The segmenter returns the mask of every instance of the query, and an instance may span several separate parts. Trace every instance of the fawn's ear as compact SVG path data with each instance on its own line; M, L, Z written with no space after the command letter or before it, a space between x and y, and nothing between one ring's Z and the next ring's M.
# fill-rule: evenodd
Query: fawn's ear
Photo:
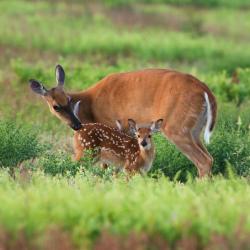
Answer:
M33 79L31 79L29 80L30 86L30 87L34 93L35 92L37 94L39 94L43 96L45 96L46 95L48 91L47 90L42 84L37 81Z
M128 124L130 132L134 134L136 133L138 129L136 123L133 119L128 119Z
M160 131L161 125L162 127L163 119L158 119L157 121L153 122L152 123L150 128L153 132L157 132Z
M115 122L117 127L119 131L122 131L123 129L122 125L120 120L116 120Z
M63 67L61 65L57 65L55 69L56 81L59 87L63 87L64 85L65 77L65 73Z

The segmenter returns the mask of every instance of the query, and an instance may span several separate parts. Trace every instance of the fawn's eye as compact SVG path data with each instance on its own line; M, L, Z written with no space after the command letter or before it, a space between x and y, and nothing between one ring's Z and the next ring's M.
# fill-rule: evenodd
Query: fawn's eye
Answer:
M59 112L61 108L59 107L61 106L55 105L54 104L53 109L57 112Z
M151 138L151 135L148 135L148 138Z
M138 138L140 138L140 135L137 135Z

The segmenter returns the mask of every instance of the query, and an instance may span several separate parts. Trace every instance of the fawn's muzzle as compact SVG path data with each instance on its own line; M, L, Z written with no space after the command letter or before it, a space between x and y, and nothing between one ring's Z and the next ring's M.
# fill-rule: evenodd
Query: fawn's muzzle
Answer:
M143 147L147 146L147 144L146 140L143 140L141 143L141 144Z

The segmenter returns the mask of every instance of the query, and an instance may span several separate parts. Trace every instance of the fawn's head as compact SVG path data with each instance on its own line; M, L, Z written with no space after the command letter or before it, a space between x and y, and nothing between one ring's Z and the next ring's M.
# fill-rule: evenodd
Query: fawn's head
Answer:
M150 150L152 146L152 135L155 131L156 132L160 131L161 126L163 121L163 119L159 119L156 121L151 123L149 126L145 127L138 127L136 123L133 119L128 119L128 123L130 131L136 136L138 143L141 149L148 150Z
M65 77L65 73L62 67L63 66L57 65L55 69L56 80L57 84L56 87L54 87L48 90L39 82L38 81L33 79L29 80L30 86L31 89L37 94L41 95L46 101L50 109L51 113L58 117L60 119L67 123L67 124L75 130L79 130L82 126L81 127L81 123L79 120L75 115L73 111L73 104L71 98L65 93L63 88L64 84Z

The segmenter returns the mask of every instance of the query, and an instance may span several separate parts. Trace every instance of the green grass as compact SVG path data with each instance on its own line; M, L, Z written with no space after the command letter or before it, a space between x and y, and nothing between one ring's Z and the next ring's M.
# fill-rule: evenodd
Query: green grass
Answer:
M157 234L163 236L170 244L174 244L181 237L193 235L199 239L205 246L213 234L225 236L232 242L236 227L240 229L242 233L250 233L250 219L248 211L250 197L249 182L245 179L233 178L229 179L217 178L213 180L191 181L185 185L171 182L163 177L156 180L148 178L137 177L127 182L121 179L115 179L108 181L83 173L72 180L45 177L41 174L36 174L31 180L22 187L18 182L10 180L7 175L1 172L0 181L0 192L2 203L0 209L0 219L2 228L14 234L22 230L28 239L38 235L43 235L51 226L56 225L69 234L72 241L79 246L93 244L104 230L115 235L126 235L132 232L148 234Z
M249 25L248 18L239 18L240 12L235 13L230 11L229 19L222 23L219 29L214 20L221 19L226 16L225 11L207 13L203 19L195 19L196 14L184 12L184 16L194 16L193 19L188 19L187 23L190 27L194 26L194 30L188 30L188 26L176 31L167 31L162 28L151 27L143 29L138 28L128 29L127 28L121 29L115 25L115 21L102 13L96 12L87 15L87 7L82 6L82 12L71 13L69 5L63 4L54 5L44 2L37 2L31 6L29 2L13 1L13 6L3 0L0 5L2 12L0 19L1 24L0 31L0 44L29 50L40 50L55 54L59 54L66 57L69 55L81 55L88 58L92 57L113 58L127 57L142 61L178 63L183 62L194 65L202 70L211 70L215 71L226 70L231 73L238 67L250 67L249 61L248 37L244 32L232 33L231 29L238 30L234 23L235 17L248 29ZM229 34L226 38L215 36L206 31L206 26L210 30L217 29L223 33L224 29L228 30ZM247 41L241 40L241 46L238 46L238 42L227 38L232 38L237 37L241 38L245 36ZM198 29L196 25L200 26L202 34L196 34L194 31ZM14 8L15 4L20 5L20 9ZM228 26L234 26L229 30ZM49 33L53 30L52 34Z
M161 4L170 4L182 6L184 5L188 6L201 7L221 7L236 8L240 8L249 7L250 5L248 1L246 0L240 0L236 1L232 0L206 0L208 1L200 0L140 0L137 2L145 3L156 4L160 3ZM104 2L109 6L112 7L123 6L132 5L134 2L131 0L108 0Z

